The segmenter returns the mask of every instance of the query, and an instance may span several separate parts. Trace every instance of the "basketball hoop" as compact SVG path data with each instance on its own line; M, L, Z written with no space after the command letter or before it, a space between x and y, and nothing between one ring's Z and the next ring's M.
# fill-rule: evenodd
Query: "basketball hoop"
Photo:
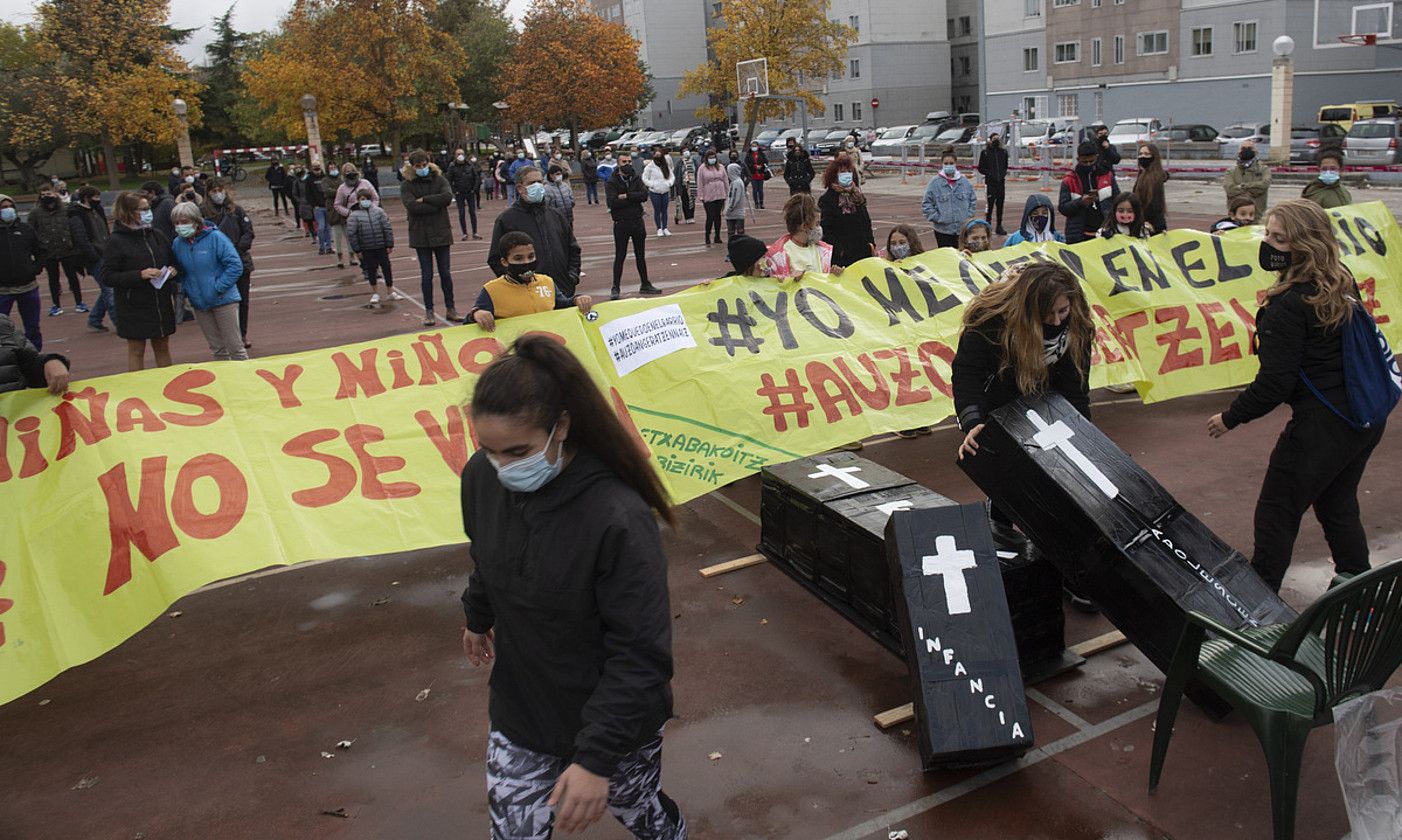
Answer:
M1351 34L1341 35L1337 38L1341 43L1356 46L1377 46L1377 33L1361 33L1359 34Z

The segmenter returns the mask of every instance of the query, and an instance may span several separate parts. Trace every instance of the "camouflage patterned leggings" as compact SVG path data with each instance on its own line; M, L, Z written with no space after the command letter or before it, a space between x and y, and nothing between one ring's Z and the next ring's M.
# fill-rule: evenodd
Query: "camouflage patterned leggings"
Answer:
M566 760L532 751L514 744L498 731L491 731L487 756L488 798L493 840L547 840L552 836L554 813L546 803L557 780L569 764ZM687 840L686 824L676 805L660 788L662 738L660 731L657 738L624 758L610 780L608 809L633 836L642 840Z

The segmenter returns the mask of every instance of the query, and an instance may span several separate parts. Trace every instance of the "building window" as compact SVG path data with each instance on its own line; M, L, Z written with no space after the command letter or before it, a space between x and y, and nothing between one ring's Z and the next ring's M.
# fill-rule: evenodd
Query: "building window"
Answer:
M1098 121L1104 120L1104 92L1096 90L1093 94L1095 106L1095 111L1094 118Z
M959 59L959 75L966 77L971 74L971 58L968 56L961 56Z
M851 102L851 118L855 121L860 121L862 118L862 103L858 102Z
M1116 35L1113 42L1114 58L1115 65L1121 65L1125 63L1125 36L1121 35Z
M1191 56L1196 57L1205 57L1213 55L1213 27L1196 27L1191 30Z
M1038 48L1024 48L1023 52L1024 62L1024 72L1033 72L1039 70L1039 63Z
M1038 116L1037 101L1037 97L1023 97L1023 109L1025 113L1024 119L1036 119Z
M956 36L956 22L954 18L947 18L947 40L953 40Z
M835 122L842 122L844 119L843 112L844 114L844 106L839 103L834 103L833 108L833 116Z
M1054 60L1056 64L1079 63L1079 41L1057 43L1054 48Z
M853 15L849 17L849 26L860 36L860 29L859 16Z
M1168 52L1168 31L1158 31L1156 32L1145 32L1137 34L1137 55L1142 56L1165 54Z
M1125 1L1126 0L1114 0L1114 5L1123 5Z
M962 36L968 36L972 34L971 17L969 16L961 16L959 19L959 34Z
M1078 116L1078 95L1074 94L1060 94L1057 96L1058 112L1058 116L1074 118Z
M1393 6L1390 2L1356 6L1352 10L1352 32L1356 34L1375 34L1384 38L1390 38L1392 33L1392 22Z
M1100 8L1102 4L1102 0L1091 0L1091 8Z
M1053 8L1066 7L1080 4L1080 0L1053 0Z
M1025 17L1036 17L1041 16L1041 0L1025 0Z
M1233 23L1234 37L1234 54L1240 54L1256 53L1257 49L1257 21L1238 21Z
M1097 67L1101 66L1102 62L1102 39L1097 37L1092 39L1091 44L1091 62L1092 66Z
M849 59L849 74L852 79L860 78L860 59Z

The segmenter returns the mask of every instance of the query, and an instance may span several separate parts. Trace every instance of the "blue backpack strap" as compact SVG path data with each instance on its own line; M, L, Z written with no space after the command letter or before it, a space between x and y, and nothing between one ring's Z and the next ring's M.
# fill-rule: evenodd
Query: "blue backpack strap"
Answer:
M1359 431L1366 430L1368 427L1357 422L1343 413L1317 389L1301 367L1299 371L1300 378L1315 397L1332 412L1354 429Z

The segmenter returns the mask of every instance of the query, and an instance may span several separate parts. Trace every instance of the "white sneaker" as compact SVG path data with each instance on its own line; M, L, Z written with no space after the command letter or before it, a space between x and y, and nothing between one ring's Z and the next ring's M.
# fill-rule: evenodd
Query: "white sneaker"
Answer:
M666 228L665 227L662 231L662 235L665 236L670 237L672 234L670 230Z
M666 236L665 229L659 229L655 235L659 238Z
M397 301L407 300L407 297L396 289L391 289L389 293L390 300Z
M379 304L380 300L380 295L377 293L373 293L369 300L370 305L374 306Z

